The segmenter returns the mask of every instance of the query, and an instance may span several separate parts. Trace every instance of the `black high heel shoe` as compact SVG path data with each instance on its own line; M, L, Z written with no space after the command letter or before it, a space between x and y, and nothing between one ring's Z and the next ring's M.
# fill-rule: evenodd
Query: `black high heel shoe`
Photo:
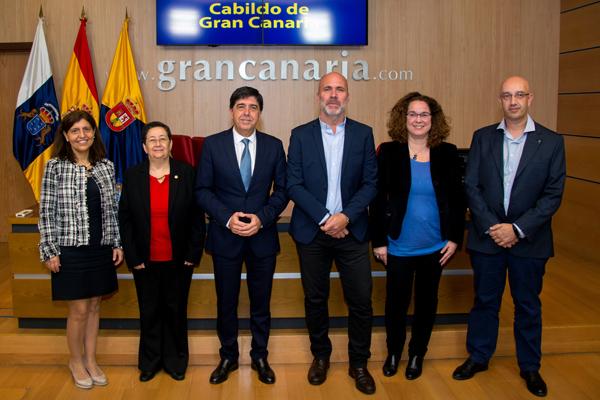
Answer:
M423 357L419 356L409 356L409 360L406 368L405 375L406 379L413 380L419 377L422 373Z
M384 376L389 377L390 377L396 374L398 369L400 360L400 356L392 354L388 354L382 369Z

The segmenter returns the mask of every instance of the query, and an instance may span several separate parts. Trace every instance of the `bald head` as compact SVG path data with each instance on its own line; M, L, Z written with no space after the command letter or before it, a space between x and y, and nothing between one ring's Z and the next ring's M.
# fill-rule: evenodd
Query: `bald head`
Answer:
M320 118L328 123L337 123L345 117L346 107L349 97L347 80L344 76L336 72L330 72L322 77L319 83L319 87L317 95L320 105Z
M346 91L348 91L348 86L347 79L341 74L337 72L331 72L322 76L319 83L318 93L321 92L322 88L327 84L331 83L332 81L337 83L345 87Z
M502 106L505 122L512 124L517 124L522 125L527 121L528 111L533 99L533 93L531 93L529 84L527 80L520 76L511 76L503 81L500 89L499 100Z
M512 76L507 78L503 81L500 89L501 93L508 91L507 89L518 87L522 89L529 94L530 91L529 82L524 78L520 76Z

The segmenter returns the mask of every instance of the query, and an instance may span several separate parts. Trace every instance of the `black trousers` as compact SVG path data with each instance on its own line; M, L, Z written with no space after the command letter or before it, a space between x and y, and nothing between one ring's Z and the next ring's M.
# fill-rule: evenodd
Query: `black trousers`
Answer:
M271 323L270 302L273 278L276 262L276 255L264 257L256 257L249 248L236 258L228 258L212 254L215 277L215 282L217 298L217 332L221 343L220 354L221 359L237 360L239 356L238 337L238 308L242 265L245 261L247 274L247 282L250 304L250 327L252 338L250 355L252 359L267 358L268 354L267 349Z
M401 356L406 338L406 322L407 312L411 301L414 281L414 309L411 338L408 350L409 356L425 356L432 331L438 304L438 291L442 268L439 262L441 255L438 251L428 255L408 257L398 257L388 254L386 289L385 318L388 354Z
M369 249L367 242L361 243L349 235L341 239L335 239L320 231L310 244L296 243L299 256L302 282L304 288L306 321L311 343L311 351L314 357L328 359L332 351L332 345L328 336L329 324L328 302L330 286L330 271L334 260L340 276L344 297L349 310L348 325L349 342L348 349L350 363L351 367L365 367L370 356L370 351L372 324L372 282Z
M140 313L140 338L138 360L138 368L143 371L157 371L163 368L168 371L179 373L185 373L189 359L187 325L187 309L189 290L194 267L173 264L169 263L148 263L145 269L133 271Z
M495 352L499 326L499 313L507 277L510 285L510 290L514 305L514 333L517 359L521 372L539 371L541 365L542 313L540 295L542 290L547 258L538 258L520 257L510 254L509 250L504 250L497 254L486 254L471 250L470 254L474 277L475 302L469 316L467 336L467 350L474 361L486 364Z

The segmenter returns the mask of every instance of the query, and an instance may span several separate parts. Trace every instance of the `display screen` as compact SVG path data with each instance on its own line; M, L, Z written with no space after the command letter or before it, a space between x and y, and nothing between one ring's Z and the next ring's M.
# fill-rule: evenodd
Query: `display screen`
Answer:
M156 6L157 32L157 45L323 45L358 46L367 44L367 0L249 0L245 1L215 0L157 0Z

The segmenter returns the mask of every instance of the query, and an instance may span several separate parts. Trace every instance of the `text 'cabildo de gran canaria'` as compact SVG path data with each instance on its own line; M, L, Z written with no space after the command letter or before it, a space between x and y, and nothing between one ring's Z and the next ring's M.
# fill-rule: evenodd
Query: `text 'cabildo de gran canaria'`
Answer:
M210 16L201 17L199 21L200 27L205 29L218 28L230 28L234 29L245 28L245 22L249 28L260 28L265 29L274 28L299 29L306 25L307 21L303 17L309 14L309 7L305 6L300 6L296 2L286 7L282 7L277 5L271 5L268 1L257 6L257 3L237 3L235 2L230 5L224 5L218 1L209 6Z

